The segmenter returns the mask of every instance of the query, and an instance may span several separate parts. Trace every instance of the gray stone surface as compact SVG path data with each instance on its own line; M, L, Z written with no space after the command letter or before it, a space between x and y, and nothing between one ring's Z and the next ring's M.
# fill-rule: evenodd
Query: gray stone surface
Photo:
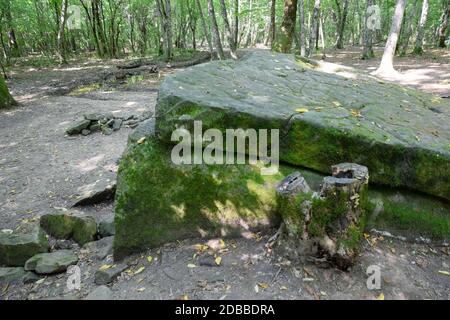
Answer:
M110 217L112 218L108 218L99 222L98 227L98 233L101 238L112 236L116 235L115 234L115 228L114 221L114 217Z
M114 237L107 237L101 239L97 241L90 242L88 243L83 246L83 250L86 250L89 254L93 255L96 259L102 260L113 253L113 245Z
M86 296L85 300L111 300L112 298L112 291L106 286L102 285L93 290L93 291Z
M110 283L113 282L116 278L120 276L122 272L128 268L129 267L125 264L117 264L108 269L104 270L100 270L96 271L95 276L95 283L99 285L105 285Z
M184 126L191 131L193 120L203 120L203 129L216 128L224 130L228 128L281 129L280 160L296 165L300 165L326 173L334 163L353 162L367 166L371 173L371 181L392 186L404 186L431 194L450 199L450 101L416 90L385 82L345 67L331 64L297 60L293 55L276 54L265 51L252 51L239 61L217 61L192 67L167 77L160 89L156 111L156 130L159 137L169 143L174 128ZM192 117L191 121L179 120L186 115Z
M116 173L108 171L104 171L97 174L95 174L96 180L89 183L79 188L78 188L75 202L73 203L73 207L78 206L90 205L100 203L109 200L113 199L116 189Z
M145 137L145 138L154 136L155 130L155 119L151 118L140 123L138 127L130 134L128 139L129 143L135 143L140 140L140 139Z
M67 270L68 266L76 264L78 262L78 258L73 251L69 250L61 250L50 253L45 253L39 254L33 257L26 262L25 266L25 270L30 271L34 271L39 274L50 274L64 272Z
M44 233L40 227L32 227L29 233L19 234L21 233L14 233L10 234L0 233L0 265L16 267L23 266L28 259L39 253L47 252L49 249L48 241Z
M89 120L83 119L78 121L77 121L72 124L67 128L66 133L70 135L78 134L82 132L83 130L88 128L91 123L91 121Z

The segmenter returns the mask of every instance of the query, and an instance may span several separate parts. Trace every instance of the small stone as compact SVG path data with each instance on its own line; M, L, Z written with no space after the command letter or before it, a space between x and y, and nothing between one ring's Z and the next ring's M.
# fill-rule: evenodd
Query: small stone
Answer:
M101 238L112 236L116 235L115 234L115 228L114 221L114 217L101 221L98 225L98 233Z
M30 271L34 271L39 274L51 274L56 273L65 272L70 265L74 265L78 262L78 258L72 250L68 250L55 251L57 252L39 254L35 256L28 260L25 264L25 270Z
M66 133L70 135L73 135L81 133L84 129L88 128L92 121L84 119L76 122L69 126L69 128L67 128Z
M101 131L101 126L98 122L94 124L89 127L90 131L93 132L97 132Z
M123 120L121 119L117 119L113 120L113 122L112 127L113 131L117 131L120 130L121 127L123 123Z
M107 237L100 239L100 240L87 243L83 246L83 249L88 251L90 255L97 259L102 260L113 253L113 245L114 237Z
M103 286L100 286L95 289L90 293L88 295L85 299L86 300L111 300L112 298L112 292L107 286L101 285Z
M104 135L111 135L113 132L113 130L107 126L105 125L101 127L101 130Z
M23 267L8 267L6 268L0 268L0 283L22 283L25 276L26 272Z
M42 228L50 235L58 239L69 239L71 238L81 245L94 240L97 232L97 225L94 218L90 216L73 215L64 213L56 213L52 214L43 215L40 220Z
M148 137L152 137L155 133L155 119L151 118L140 123L136 129L129 135L128 142L131 143L135 143L141 139L141 138Z
M83 129L85 130L82 130L81 134L84 136L86 136L90 134L91 132L91 131L87 129Z
M68 250L72 249L73 245L73 242L70 240L59 239L55 241L54 248L58 250Z
M91 205L101 203L113 199L115 194L116 188L116 174L111 172L105 172L102 177L94 182L81 187L77 190L79 195L76 200L72 206L74 207L79 206Z
M29 234L14 234L16 233L8 234L0 233L0 265L15 267L23 266L26 261L37 254L40 253L48 252L49 248L49 243L42 229L38 227L33 227Z
M110 127L111 129L115 121L114 119L110 119L106 124L106 126Z
M85 114L84 117L86 120L94 121L98 121L104 117L104 115L100 113L88 113L90 114Z
M220 266L216 263L214 256L210 255L206 255L201 257L198 259L198 262L200 266L211 267L216 267Z
M129 267L125 264L119 264L117 265L105 270L100 270L96 271L95 276L95 283L99 285L105 285L110 283L120 276L122 272L128 268Z

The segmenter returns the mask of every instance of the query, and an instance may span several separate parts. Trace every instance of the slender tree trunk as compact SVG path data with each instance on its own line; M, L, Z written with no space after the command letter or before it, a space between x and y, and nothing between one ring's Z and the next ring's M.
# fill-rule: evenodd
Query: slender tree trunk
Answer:
M449 24L450 10L450 0L442 18L440 25L438 29L438 37L439 41L438 46L442 48L445 48L446 32Z
M406 0L398 0L396 5L389 36L384 52L382 60L380 66L377 71L377 74L385 74L387 75L395 73L393 62L396 47L399 36L400 31L402 24L405 8Z
M284 5L284 9L283 20L281 25L281 29L277 37L275 46L274 50L286 53L290 52L292 44L296 21L297 5L297 0L285 0Z
M409 15L405 24L405 29L403 33L403 36L401 49L400 54L401 56L405 56L407 52L411 36L413 32L413 23L412 23L417 13L417 8L418 0L414 0L414 4Z
M67 63L66 59L64 41L64 36L67 18L67 16L68 0L62 0L60 17L59 22L59 28L57 38L57 55L60 63L63 64Z
M305 21L305 15L304 4L304 0L298 0L298 7L299 21L300 37L299 42L300 40L300 52L299 52L302 57L306 57L306 42Z
M275 42L276 34L276 0L271 0L270 13L270 45L273 46Z
M222 18L224 22L224 25L225 31L229 45L230 49L231 56L233 59L237 59L236 49L237 45L233 36L229 22L228 17L225 1L226 0L220 0L221 12Z
M338 38L336 46L339 49L343 49L344 35L347 17L348 14L349 0L344 0L344 4L342 12L339 23ZM337 0L336 3L339 7L340 4Z
M239 35L239 0L235 0L234 4L234 41L236 48L237 49L239 41L238 37Z
M313 53L317 47L317 43L319 30L319 24L320 12L321 0L315 0L312 19L311 22L311 27L309 43L309 47L307 51L307 56L310 57Z
M374 53L372 44L373 36L373 31L369 25L370 14L368 9L372 6L375 5L375 0L367 0L366 10L364 14L365 19L364 20L364 32L363 43L364 41L362 59L366 60L370 59L374 57Z
M215 14L214 3L213 5L213 0L208 0L208 11L211 23L212 35L214 46L215 44L218 59L222 60L224 58L224 54L219 31L217 22Z
M428 0L423 0L422 10L421 15L417 29L417 36L415 44L414 53L414 54L421 55L423 54L423 42L425 30L425 27L427 20L429 5Z
M208 32L208 28L206 22L203 12L200 2L200 0L196 0L197 7L199 12L201 22L204 34L207 40L208 45L211 56L214 52L213 47L211 41L211 39Z
M166 61L170 61L172 58L172 33L171 10L171 5L170 0L156 0L157 8L160 17L162 29L163 37L163 48L164 54Z
M13 26L13 21L10 4L10 0L5 0L5 14L8 31L7 32L8 40L9 44L10 56L15 57L19 57L20 55L20 49L17 41L16 34L15 30Z

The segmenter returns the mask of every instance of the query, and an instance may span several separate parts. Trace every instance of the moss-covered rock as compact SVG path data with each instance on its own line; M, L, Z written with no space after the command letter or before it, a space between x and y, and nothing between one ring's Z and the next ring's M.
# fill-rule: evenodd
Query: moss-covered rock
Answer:
M43 229L50 235L58 239L69 239L71 238L81 245L83 245L94 240L97 233L97 225L95 219L89 216L85 216L73 215L65 213L55 213L51 214L43 215L40 220L40 223Z
M192 237L234 236L250 230L260 230L275 225L278 221L275 186L283 177L283 173L270 176L262 176L260 167L248 165L186 165L178 166L173 164L170 157L170 147L152 138L147 138L145 143L130 145L120 164L116 197L116 202L114 255L118 258L143 249L160 245L166 242Z
M257 129L279 128L282 133L280 156L281 160L294 165L299 165L327 173L332 164L346 162L358 163L369 167L372 182L395 187L403 186L450 200L450 102L423 92L378 80L345 67L330 64L296 60L294 56L260 51L254 51L238 61L217 61L196 66L176 73L166 78L160 89L156 111L156 133L163 141L170 143L172 131L181 126L191 130L193 121L202 120L204 129L215 128L223 130L230 128Z
M0 77L0 109L7 108L16 105L17 103L12 97L10 94L6 84L5 81L1 75Z
M8 234L0 233L0 265L15 267L22 267L28 259L37 254L47 252L49 249L48 241L42 229L38 227L34 227L27 233L16 233Z

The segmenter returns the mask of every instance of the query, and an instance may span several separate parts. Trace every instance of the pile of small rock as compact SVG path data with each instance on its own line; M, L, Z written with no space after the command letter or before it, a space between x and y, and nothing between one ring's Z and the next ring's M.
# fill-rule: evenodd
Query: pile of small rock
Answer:
M93 217L84 215L73 214L66 212L43 215L40 220L40 224L29 228L23 233L17 233L10 230L1 230L0 235L0 283L33 283L37 281L43 276L65 272L72 265L76 265L79 259L77 253L80 248L90 247L95 243L114 236L114 224L112 219L102 221L98 225ZM110 245L104 255L112 254L112 241L108 241ZM103 276L102 283L108 282Z
M134 129L143 121L148 119L152 116L152 112L145 112L141 115L127 114L121 114L115 115L112 113L95 113L85 114L82 119L76 121L69 126L65 132L69 135L74 135L81 134L85 136L97 132L101 132L105 135L111 135L115 131L121 130L122 126L126 126Z

